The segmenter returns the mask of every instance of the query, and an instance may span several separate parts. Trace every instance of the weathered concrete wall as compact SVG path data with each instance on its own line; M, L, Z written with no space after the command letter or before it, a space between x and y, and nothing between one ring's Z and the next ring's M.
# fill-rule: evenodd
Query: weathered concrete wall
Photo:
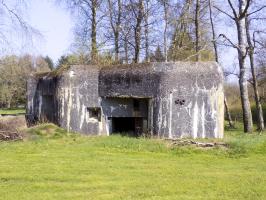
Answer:
M74 66L57 76L52 78L48 76L39 79L33 78L28 81L28 114L32 114L35 118L40 119L41 114L48 115L45 111L47 104L51 104L51 96L53 97L54 107L54 117L53 121L69 131L74 131L89 134L108 134L110 123L108 117L116 116L121 117L127 117L134 116L132 105L133 98L149 100L145 105L147 108L142 107L139 114L143 117L148 117L149 128L153 135L160 137L174 138L181 137L223 137L223 74L219 66L215 62L207 63L191 63L179 62L177 63L153 63L142 65L117 66L108 68L107 67L101 68L94 66ZM101 119L91 118L89 112L90 108L100 109ZM43 97L48 95L48 99Z
M59 116L59 125L65 128L69 131L73 131L78 132L89 134L100 134L104 132L102 124L103 120L99 122L94 120L90 120L88 114L87 108L94 107L100 107L100 99L98 95L98 77L99 71L98 67L92 66L76 66L71 68L62 74L59 81L57 89L57 97L59 105L60 105L58 110Z
M170 63L163 66L155 65L155 70L163 71L164 72L161 78L159 94L154 101L154 119L155 125L154 132L158 135L162 137L176 138L177 137L223 137L223 118L224 114L223 107L223 74L220 67L215 63L180 63L177 65Z
M28 81L27 88L27 97L28 101L27 106L27 115L26 115L28 122L33 123L40 121L44 122L49 121L54 121L56 120L56 116L55 112L53 112L55 109L55 100L54 96L56 88L57 78L44 77L39 79L35 77L31 76Z
M156 71L148 64L142 64L138 65L128 65L130 66L124 65L120 66L108 67L101 69L99 77L99 96L104 97L153 97L157 95L160 84L161 73Z
M139 102L139 111L135 111L134 108L133 104L133 99L131 98L102 98L101 104L102 108L103 114L108 117L148 117L148 113L147 100L145 99L137 99Z

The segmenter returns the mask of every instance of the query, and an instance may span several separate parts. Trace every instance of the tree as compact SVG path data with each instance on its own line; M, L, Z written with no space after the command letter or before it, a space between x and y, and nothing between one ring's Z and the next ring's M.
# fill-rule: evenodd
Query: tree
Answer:
M192 1L190 0L186 0L184 4L181 5L180 12L179 16L175 17L174 22L174 31L172 35L171 43L168 54L169 54L169 60L175 60L173 61L184 60L186 59L195 53L194 48L194 44L191 29L192 29L193 21L189 19L191 19L192 18L191 13Z
M252 40L250 32L250 20L248 16L249 15L244 16L247 18L245 19L246 25L246 29L247 41L249 46L249 50L248 51L250 63L252 78L252 84L254 92L256 107L258 125L258 129L259 131L263 131L264 129L264 125L263 112L259 94L257 76L255 67L254 54L255 46L256 42L254 37L253 39L253 43ZM255 34L254 32L253 35Z
M77 14L78 23L76 27L76 35L78 35L80 39L86 42L88 42L90 38L90 41L91 61L93 62L97 62L98 49L97 46L97 26L100 21L102 17L98 17L98 10L102 2L101 0L59 0L57 1L64 2L67 6L67 8L71 10L73 13Z
M79 55L71 54L67 55L62 55L59 59L57 63L57 67L55 68L59 68L67 65L84 64L80 62Z
M113 34L115 50L115 60L117 63L119 59L120 47L119 43L120 37L121 26L122 8L122 4L121 0L108 0L108 4L109 20Z
M29 75L30 74L35 70L33 66L34 61L32 56L27 55L20 57L13 55L9 56L6 56L0 59L0 106L8 108L11 108L12 106L16 106L19 104L25 104L26 102L26 82Z
M196 39L195 43L196 57L196 61L199 61L200 59L200 52L199 54L200 48L200 24L199 22L201 5L200 7L200 0L196 0L195 17L194 24L195 22L195 39Z
M48 56L47 55L44 59L48 65L49 69L52 70L54 69L54 64L52 59Z
M228 0L228 3L233 15L231 15L217 7L214 7L218 10L227 16L232 20L233 20L236 26L238 39L238 44L234 44L230 39L228 39L226 35L222 34L220 35L224 38L229 42L231 46L237 49L238 54L239 70L240 70L239 81L241 101L243 113L244 132L252 132L253 130L253 124L251 111L249 98L248 91L248 80L247 82L248 74L248 69L246 59L248 51L247 51L249 47L248 46L246 34L246 15L248 14L248 10L250 6L251 0L238 0L238 10L235 8L231 0Z
M37 56L35 60L34 61L35 66L33 67L35 67L35 71L40 72L47 72L51 71L51 69L43 56Z
M161 62L165 61L165 58L163 54L159 45L158 45L154 53L155 54L151 54L151 62Z
M141 37L142 25L144 17L144 9L143 0L139 0L136 2L131 1L131 3L129 6L130 9L134 17L132 21L132 25L134 33L134 56L133 61L136 63L140 62L139 61L140 52L141 48Z
M6 54L9 50L19 42L24 42L23 45L27 45L32 44L32 36L40 36L41 34L26 21L26 13L27 1L23 0L1 0L0 3L0 16L1 20L0 29L0 45L1 43L0 51L2 51ZM16 40L13 39L16 38Z
M168 31L169 19L169 0L159 0L159 2L163 5L164 19L164 31L163 35L164 41L163 40L164 46L164 52L165 60L167 63L168 59L168 46L167 35Z
M149 35L149 23L150 7L150 0L147 0L145 1L144 12L145 10L144 15L145 30L144 28L145 35L144 33L145 37L145 60L146 62L150 62L150 54L149 50L150 46L149 41L150 40Z
M213 7L212 2L212 0L208 0L209 14L210 21L212 33L212 39L213 47L215 55L215 60L218 64L219 62L218 48L216 38L216 36L217 38L214 24L213 16L212 5ZM225 95L224 99L225 113L228 120L229 126L231 128L235 127L234 126L233 123L229 109L226 97Z

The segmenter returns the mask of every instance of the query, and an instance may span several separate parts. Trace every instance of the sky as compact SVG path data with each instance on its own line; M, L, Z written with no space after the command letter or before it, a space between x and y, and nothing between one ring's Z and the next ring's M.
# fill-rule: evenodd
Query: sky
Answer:
M37 39L33 44L32 52L28 52L36 55L40 54L44 56L48 55L56 62L60 56L69 52L70 45L73 40L73 34L72 30L74 25L74 20L72 20L70 13L66 10L58 5L57 5L51 0L45 0L41 1L37 0L28 0L28 13L29 23L35 28L39 30L43 37Z

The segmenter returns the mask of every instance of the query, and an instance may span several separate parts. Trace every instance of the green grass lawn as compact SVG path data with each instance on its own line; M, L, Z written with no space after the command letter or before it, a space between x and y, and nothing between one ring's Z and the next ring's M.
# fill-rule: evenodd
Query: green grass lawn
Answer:
M64 199L104 199L135 199L203 199L222 199L266 199L266 135L246 135L237 130L227 131L225 140L229 145L229 149L217 148L209 150L192 147L174 147L165 141L152 139L140 139L117 136L103 137L84 137L73 134L66 134L63 130L50 125L43 125L37 128L28 130L30 134L24 142L0 142L0 199L28 199Z
M3 114L11 114L9 115L16 114L25 114L26 110L25 112L25 109L21 108L15 108L11 109L0 109L0 115Z

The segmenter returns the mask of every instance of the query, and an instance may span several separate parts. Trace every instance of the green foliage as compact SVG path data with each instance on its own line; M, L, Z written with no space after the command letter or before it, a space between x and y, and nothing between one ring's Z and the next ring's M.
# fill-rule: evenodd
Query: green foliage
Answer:
M187 59L190 56L194 54L195 54L193 41L190 35L187 31L181 31L177 29L176 29L175 33L173 36L172 42L170 47L169 50L169 57L171 60L178 61Z
M80 64L78 55L72 54L68 55L64 55L59 58L57 65L56 69L57 67L57 69L63 66L67 66L72 65Z
M47 55L44 59L48 65L49 69L52 70L54 69L54 64L52 59L48 56Z
M170 46L168 54L169 54L169 59L175 61L185 61L183 60L190 61L196 61L196 53L192 36L191 35L188 31L181 31L177 29L174 34L172 39L171 46ZM214 56L212 51L207 49L203 49L205 50L201 50L200 53L201 61L212 61L214 60Z
M20 56L10 55L12 56L7 56L0 58L0 108L7 108L16 107L20 105L25 105L26 101L26 82L29 75L35 72L42 72L46 71L46 72L50 70L47 63L41 55L35 58L29 55Z
M241 106L235 106L229 107L230 109L230 113L233 121L238 122L242 122L243 118L241 104L239 105ZM258 120L256 107L253 103L251 107L253 122L256 123L258 122ZM265 120L266 118L266 104L264 104L266 103L262 104L263 113L264 117ZM266 124L266 121L265 122Z
M150 61L153 62L161 62L165 61L165 58L163 54L159 45L158 45L153 55L152 53L150 56Z

